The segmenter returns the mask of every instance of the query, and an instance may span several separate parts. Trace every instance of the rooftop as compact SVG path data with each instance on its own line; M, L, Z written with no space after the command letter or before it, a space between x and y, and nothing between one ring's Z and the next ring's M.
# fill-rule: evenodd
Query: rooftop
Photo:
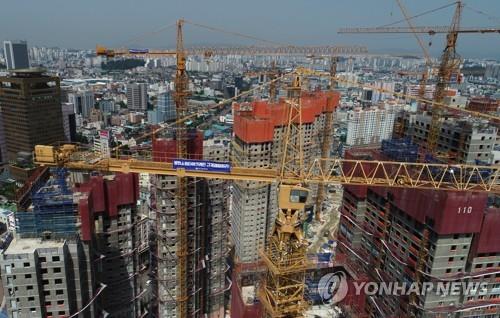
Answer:
M66 242L62 241L47 240L27 238L23 238L21 239L14 239L9 246L7 250L4 251L4 255L32 253L38 249L51 248L62 248Z

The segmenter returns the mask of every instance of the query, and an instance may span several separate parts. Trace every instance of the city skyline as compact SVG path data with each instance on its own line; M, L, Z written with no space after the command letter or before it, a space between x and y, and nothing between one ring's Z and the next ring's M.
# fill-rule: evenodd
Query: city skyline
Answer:
M267 2L258 0L245 7L226 0L216 2L184 1L182 6L175 6L155 0L138 5L133 1L109 1L103 4L94 0L72 4L70 12L62 1L42 2L30 0L21 4L13 2L6 4L0 15L0 28L4 31L0 40L20 39L27 40L30 46L54 46L79 49L93 49L97 43L113 47L126 46L159 47L173 47L175 43L175 28L171 27L159 32L165 26L172 25L177 19L181 18L231 31L250 35L278 43L298 45L366 45L371 53L423 54L412 34L380 35L342 35L336 33L340 27L359 26L378 26L404 19L395 0L381 0L377 3L363 0L328 2L323 1ZM500 59L500 46L491 45L499 35L493 34L477 35L461 35L458 41L458 51L463 57ZM494 3L488 0L479 0L471 4L465 3L462 21L462 26L498 26L500 22L500 2ZM185 45L258 45L262 43L187 25L185 32ZM414 25L449 25L453 12L453 5L433 13L414 19ZM417 3L405 1L410 16L450 4L450 1L435 1L425 0ZM444 35L422 35L422 39L434 57L439 56L444 44ZM20 25L15 17L24 16L27 22ZM406 22L401 22L396 26L406 26ZM15 24L16 28L8 27Z

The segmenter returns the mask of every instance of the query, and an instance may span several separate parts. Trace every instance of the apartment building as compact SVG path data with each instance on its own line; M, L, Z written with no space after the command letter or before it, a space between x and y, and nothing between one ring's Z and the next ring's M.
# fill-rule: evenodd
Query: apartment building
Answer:
M227 199L229 195L229 189L226 181L188 178L188 205L187 209L188 225L188 266L187 273L188 299L187 304L189 317L225 317L225 300L230 282L226 277L228 266L226 262L227 249L228 213ZM168 176L150 175L150 197L152 214L155 218L155 238L152 248L153 260L157 275L155 282L158 301L155 305L154 311L161 317L177 317L177 296L179 292L179 283L177 253L178 243L176 199L177 178ZM188 134L188 151L190 159L201 159L221 161L228 161L228 140L214 139L204 142L201 132L191 130ZM171 162L176 152L176 140L169 136L155 139L153 145L154 161Z
M259 251L265 248L266 240L272 229L275 219L277 208L277 188L275 184L269 184L251 181L234 181L232 190L231 239L234 246L235 269L233 273L233 307L236 317L244 317L246 310L245 300L241 301L242 297L242 290L256 290L253 285L258 281L257 273L263 269L259 264L260 259ZM233 128L234 134L231 153L232 161L235 165L247 167L276 169L281 154L287 121L286 111L288 107L283 99L274 104L267 101L257 101L235 105L234 123ZM325 112L334 110L339 101L340 94L336 92L315 92L313 93L303 93L301 97L302 111L302 125L304 141L304 161L307 166L312 160L321 156L321 140L325 119ZM312 204L316 194L313 188ZM256 313L250 309L249 313ZM248 295L244 297L255 297Z
M206 180L208 188L207 199L206 218L205 222L206 226L207 243L205 255L206 277L205 297L207 300L205 311L209 318L225 318L226 300L231 281L228 276L229 267L228 262L229 243L228 239L229 229L229 182L225 180L215 179ZM229 161L230 139L223 137L216 137L204 141L203 146L203 159L212 161L223 162Z
M494 309L487 306L498 301L500 295L497 280L499 276L498 241L494 236L492 229L499 222L500 212L497 208L489 208L487 194L483 193L378 188L348 186L344 191L338 240L351 249L341 248L339 254L346 255L359 264L372 281L400 282L411 283L419 277L421 282L463 281L484 282L488 286L485 293L469 294L464 290L457 294L437 294L430 292L415 296L416 306L411 305L409 297L385 295L376 295L367 299L365 311L371 317L391 317L408 316L413 313L418 317L436 317L437 313L445 314L454 313L456 317L489 317ZM386 155L377 150L349 150L345 157L381 160L391 160ZM420 265L424 274L418 271Z
M90 116L91 112L94 108L95 102L95 98L94 93L90 90L79 90L77 91L68 93L68 99L69 103L73 104L74 108L74 113L82 116L83 118L88 119Z
M134 111L146 111L147 109L148 98L147 89L147 83L131 83L126 85L127 106L129 110Z
M497 138L498 128L490 124L486 121L470 118L463 118L447 117L441 121L441 128L439 137L437 143L437 150L444 153L449 153L454 157L456 162L473 164L478 161L489 164L493 162L493 153ZM427 137L429 132L432 119L430 115L425 114L405 114L406 127L405 136L410 138L424 149L427 144Z
M8 316L13 318L36 317L66 317L82 308L90 300L89 285L92 281L87 277L84 268L92 263L88 258L89 254L84 252L84 246L80 240L68 241L47 240L26 238L27 239L15 239L1 257L0 261ZM82 317L93 317L90 310L82 314Z
M142 228L147 220L140 212L136 204L139 197L138 190L138 174L117 174L106 176L94 176L88 182L78 186L73 195L77 198L79 216L82 223L81 230L81 235L84 240L90 240L95 254L94 265L98 282L106 286L100 297L100 307L103 312L115 317L136 317L148 312L152 291L148 284L149 252L148 239Z
M378 106L376 106L364 109L358 108L347 112L347 127L346 146L350 147L355 146L367 146L380 144L384 140L391 138L395 121L397 114L404 106L393 103L385 103Z
M42 169L39 177L33 177L29 186L23 188L23 195L16 213L16 238L0 258L2 277L9 278L4 286L8 311L15 317L66 317L76 315L89 318L107 316L130 318L148 314L152 293L149 281L149 255L147 230L143 228L146 223L145 218L137 212L138 178L133 174L119 174L107 176L81 176L72 178L65 169L52 169L48 178L44 177L46 170ZM84 181L79 183L72 183L76 178Z
M486 113L491 112L497 112L499 107L500 107L500 100L489 97L472 97L467 105L467 109L474 111L482 112Z

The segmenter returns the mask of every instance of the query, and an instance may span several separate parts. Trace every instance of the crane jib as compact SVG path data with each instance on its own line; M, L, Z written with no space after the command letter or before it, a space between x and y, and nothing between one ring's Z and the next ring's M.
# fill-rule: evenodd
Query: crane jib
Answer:
M200 160L184 159L173 159L173 168L176 169L194 170L201 171L224 172L231 173L231 164L228 162L220 162Z

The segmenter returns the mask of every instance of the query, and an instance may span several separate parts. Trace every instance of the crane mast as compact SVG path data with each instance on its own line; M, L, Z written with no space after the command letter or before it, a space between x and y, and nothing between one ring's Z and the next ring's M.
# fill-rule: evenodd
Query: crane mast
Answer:
M177 316L183 318L188 317L187 306L188 298L187 289L187 275L188 267L187 263L188 237L188 181L186 177L177 176L177 184L176 193L178 242L177 247L177 255L178 259L177 270L178 287L177 304ZM176 52L177 66L175 80L175 95L176 115L177 119L181 119L187 116L188 77L186 70L186 55L184 49L182 28L184 22L182 19L177 22L177 35ZM185 123L181 120L176 120L176 143L177 157L187 159L187 133Z
M461 1L457 1L457 5L455 11L449 30L446 37L446 45L442 55L437 77L437 81L433 98L434 102L439 103L432 106L432 114L430 128L427 143L427 150L431 153L436 153L437 144L441 127L440 120L443 114L443 109L438 105L443 101L446 88L450 80L451 74L458 66L460 58L456 51L456 46L460 25L461 13L463 8L463 4Z
M308 265L306 258L307 245L303 238L302 225L304 208L310 191L299 184L292 184L284 181L285 175L291 175L303 180L305 176L304 155L303 151L304 143L302 128L301 95L301 80L297 74L293 79L288 91L287 123L281 151L281 160L279 168L278 211L273 229L266 245L266 250L260 253L267 268L267 272L259 293L259 297L263 305L266 317L270 318L289 317L302 317L309 304L304 300L305 276Z

